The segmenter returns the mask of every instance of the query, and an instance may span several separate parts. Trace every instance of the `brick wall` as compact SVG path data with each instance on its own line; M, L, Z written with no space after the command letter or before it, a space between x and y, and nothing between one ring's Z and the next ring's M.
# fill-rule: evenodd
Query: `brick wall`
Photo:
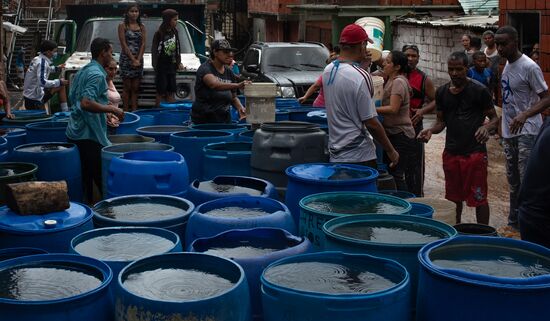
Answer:
M300 4L300 0L272 0L268 1L264 0L248 0L248 11L252 14L256 13L279 14L290 14L291 10L286 6L293 4Z
M400 50L405 44L414 44L418 46L420 53L420 61L418 67L426 73L429 77L433 79L436 85L440 85L450 80L447 71L447 59L453 51L457 51L464 50L461 40L463 34L469 34L481 37L482 32L475 32L462 28L456 27L451 29L438 27L431 27L418 25L399 24L394 25L393 40L393 49Z

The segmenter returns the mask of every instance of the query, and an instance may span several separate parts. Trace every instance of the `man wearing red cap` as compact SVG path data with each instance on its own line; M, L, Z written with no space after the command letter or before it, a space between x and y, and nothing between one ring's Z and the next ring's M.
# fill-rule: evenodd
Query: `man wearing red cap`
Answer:
M329 149L331 162L350 163L365 165L376 168L376 156L373 138L381 145L388 155L391 161L390 166L395 166L399 159L399 155L388 139L382 126L378 120L373 99L374 88L371 76L363 69L359 65L366 55L366 45L367 41L371 42L363 28L351 23L342 30L339 41L341 49L339 58L326 67L322 76L329 132Z

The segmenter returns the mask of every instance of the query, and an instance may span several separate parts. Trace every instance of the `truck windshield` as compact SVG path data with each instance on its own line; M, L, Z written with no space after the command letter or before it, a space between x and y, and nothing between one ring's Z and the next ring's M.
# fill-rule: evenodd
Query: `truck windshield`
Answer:
M112 20L108 20L90 20L85 23L78 37L77 46L76 50L82 52L86 52L90 50L90 45L93 39L100 37L110 40L113 46L113 53L121 53L121 47L118 35L118 25L123 21L118 19ZM145 51L147 53L151 53L151 46L153 37L161 22L161 19L142 19L142 21L145 26L147 35ZM182 23L178 23L177 27L180 43L181 53L194 53L193 46L188 34Z
M262 61L263 69L268 72L274 72L286 70L315 71L322 71L326 65L326 60L329 55L328 51L324 48L320 47L272 47L265 49L262 55Z

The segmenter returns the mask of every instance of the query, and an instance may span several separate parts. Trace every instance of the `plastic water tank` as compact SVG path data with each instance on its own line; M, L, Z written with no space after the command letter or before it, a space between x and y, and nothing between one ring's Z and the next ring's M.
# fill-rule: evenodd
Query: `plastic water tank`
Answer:
M250 176L250 163L252 148L252 143L246 142L223 142L219 143L213 143L206 145L203 149L203 159L202 180L212 179L219 175Z
M37 122L26 125L27 134L26 139L27 143L57 142L67 142L67 138L65 134L68 122L54 121L46 121L44 122Z

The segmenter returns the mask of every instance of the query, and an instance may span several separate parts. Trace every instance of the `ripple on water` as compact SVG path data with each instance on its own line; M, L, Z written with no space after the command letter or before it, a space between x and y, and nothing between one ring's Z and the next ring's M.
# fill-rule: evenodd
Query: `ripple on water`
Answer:
M341 225L334 228L332 232L336 234L354 239L389 244L426 244L446 237L445 233L427 226L409 222L386 222L374 221L372 222L360 222Z
M106 206L98 208L94 211L105 217L116 220L128 222L147 222L170 219L180 216L184 213L184 210L178 207L169 205L149 202L136 202L134 203L118 204L110 206Z
M211 210L203 214L220 217L237 218L247 218L265 216L271 213L267 212L260 208L250 208L238 207L225 207Z
M258 196L262 194L262 191L251 188L236 185L222 184L217 184L212 181L205 181L200 183L198 189L203 192L220 193L235 194L239 193L240 194L247 194L253 196Z
M160 269L130 274L122 284L127 290L136 295L153 300L173 302L179 302L204 299L218 295L233 287L234 283L227 279L215 274L192 269Z
M393 214L400 213L404 210L403 206L396 205L374 199L364 198L355 198L352 200L346 198L336 199L328 201L319 200L308 202L305 207L322 212L328 213L351 214Z
M235 258L248 258L261 256L269 254L278 251L282 250L284 248L273 248L261 247L249 245L240 245L242 246L228 247L213 247L204 252L206 254L214 255L232 259Z

